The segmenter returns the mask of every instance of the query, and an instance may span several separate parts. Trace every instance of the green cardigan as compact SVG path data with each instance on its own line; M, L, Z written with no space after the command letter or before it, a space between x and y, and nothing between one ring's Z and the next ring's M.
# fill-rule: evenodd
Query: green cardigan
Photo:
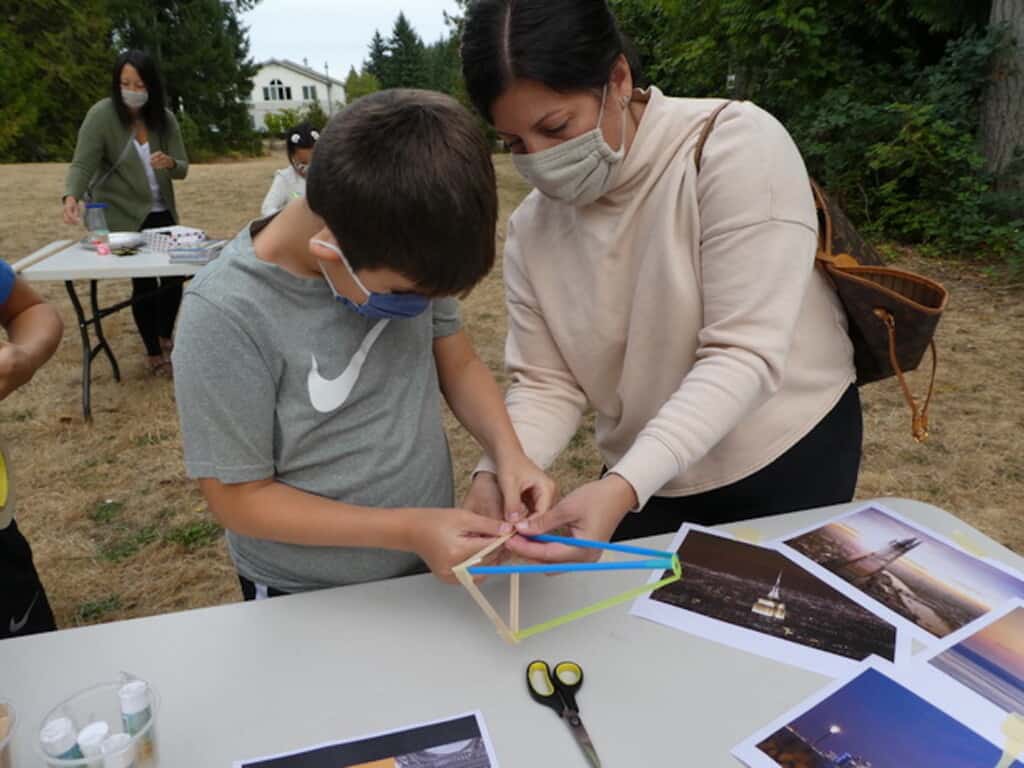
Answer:
M65 195L82 200L91 182L101 179L118 160L132 136L130 129L123 125L110 97L93 104L80 127L73 159L66 178ZM138 231L152 209L152 197L143 164L135 148L130 147L114 170L100 185L91 191L92 201L108 203L107 222L111 231ZM188 171L188 161L178 124L172 113L166 110L166 124L163 131L150 131L148 139L151 152L162 151L175 160L175 166L168 170L154 170L164 202L177 222L178 218L171 179L184 179Z

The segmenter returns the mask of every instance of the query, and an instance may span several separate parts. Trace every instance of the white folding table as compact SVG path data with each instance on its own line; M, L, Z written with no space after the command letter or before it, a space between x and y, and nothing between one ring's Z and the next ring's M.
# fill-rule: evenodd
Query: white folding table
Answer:
M629 616L624 604L513 645L505 644L462 588L444 585L427 575L76 629L0 642L0 698L12 699L22 719L14 738L14 764L20 768L38 765L33 746L44 712L71 693L126 670L151 681L161 697L158 725L162 768L231 766L232 760L272 754L481 709L503 768L585 768L588 764L563 721L530 699L525 686L525 668L532 659L579 661L586 673L578 699L582 718L605 767L736 768L729 749L824 685L826 678ZM644 582L644 571L524 577L521 589L525 622L549 618ZM961 532L992 557L1023 571L1024 560L934 506L908 500L884 499L885 505L946 536ZM776 537L832 516L856 505L842 505L743 523L766 537ZM484 588L497 601L508 590L504 581L493 581ZM670 535L641 540L646 547L667 548Z
M57 240L12 265L22 278L30 282L63 281L76 313L82 346L82 409L85 420L91 419L91 363L102 351L109 360L115 381L120 381L120 370L115 356L102 328L103 319L154 293L123 301L101 309L98 300L98 281L107 279L185 277L194 275L203 265L170 262L168 254L143 247L136 255L126 256L102 255L74 240ZM76 280L89 280L90 316L86 316L74 284ZM97 339L94 345L90 336L90 326Z

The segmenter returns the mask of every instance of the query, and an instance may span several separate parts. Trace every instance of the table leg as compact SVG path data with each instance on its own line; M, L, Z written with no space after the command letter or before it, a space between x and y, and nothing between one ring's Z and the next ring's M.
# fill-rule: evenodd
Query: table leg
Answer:
M102 318L106 313L102 312L98 305L98 281L92 280L90 283L90 292L91 308L95 324L95 331L97 339L99 343L94 353L102 349L108 358L112 368L113 376L115 381L121 382L119 367L115 357L104 335L101 322Z
M82 408L83 416L86 421L91 421L91 365L93 356L90 338L88 332L88 324L76 292L73 281L66 281L65 286L71 301L77 317L82 347Z

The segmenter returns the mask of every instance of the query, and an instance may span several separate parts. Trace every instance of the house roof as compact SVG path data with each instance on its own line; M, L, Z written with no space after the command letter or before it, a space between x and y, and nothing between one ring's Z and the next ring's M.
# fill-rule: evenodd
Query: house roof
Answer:
M329 81L333 85L344 86L343 82L335 78L326 76L324 73L286 59L268 59L259 64L260 68L268 66L275 65L283 67L325 84Z

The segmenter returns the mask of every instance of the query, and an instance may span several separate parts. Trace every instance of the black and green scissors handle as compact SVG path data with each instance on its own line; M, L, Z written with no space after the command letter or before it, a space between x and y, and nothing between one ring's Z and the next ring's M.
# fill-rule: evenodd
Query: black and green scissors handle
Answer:
M532 698L542 705L550 708L567 723L584 753L595 768L600 768L600 761L592 742L580 718L576 695L583 683L583 668L574 661L565 661L555 664L553 671L545 661L536 660L527 665L527 687Z

